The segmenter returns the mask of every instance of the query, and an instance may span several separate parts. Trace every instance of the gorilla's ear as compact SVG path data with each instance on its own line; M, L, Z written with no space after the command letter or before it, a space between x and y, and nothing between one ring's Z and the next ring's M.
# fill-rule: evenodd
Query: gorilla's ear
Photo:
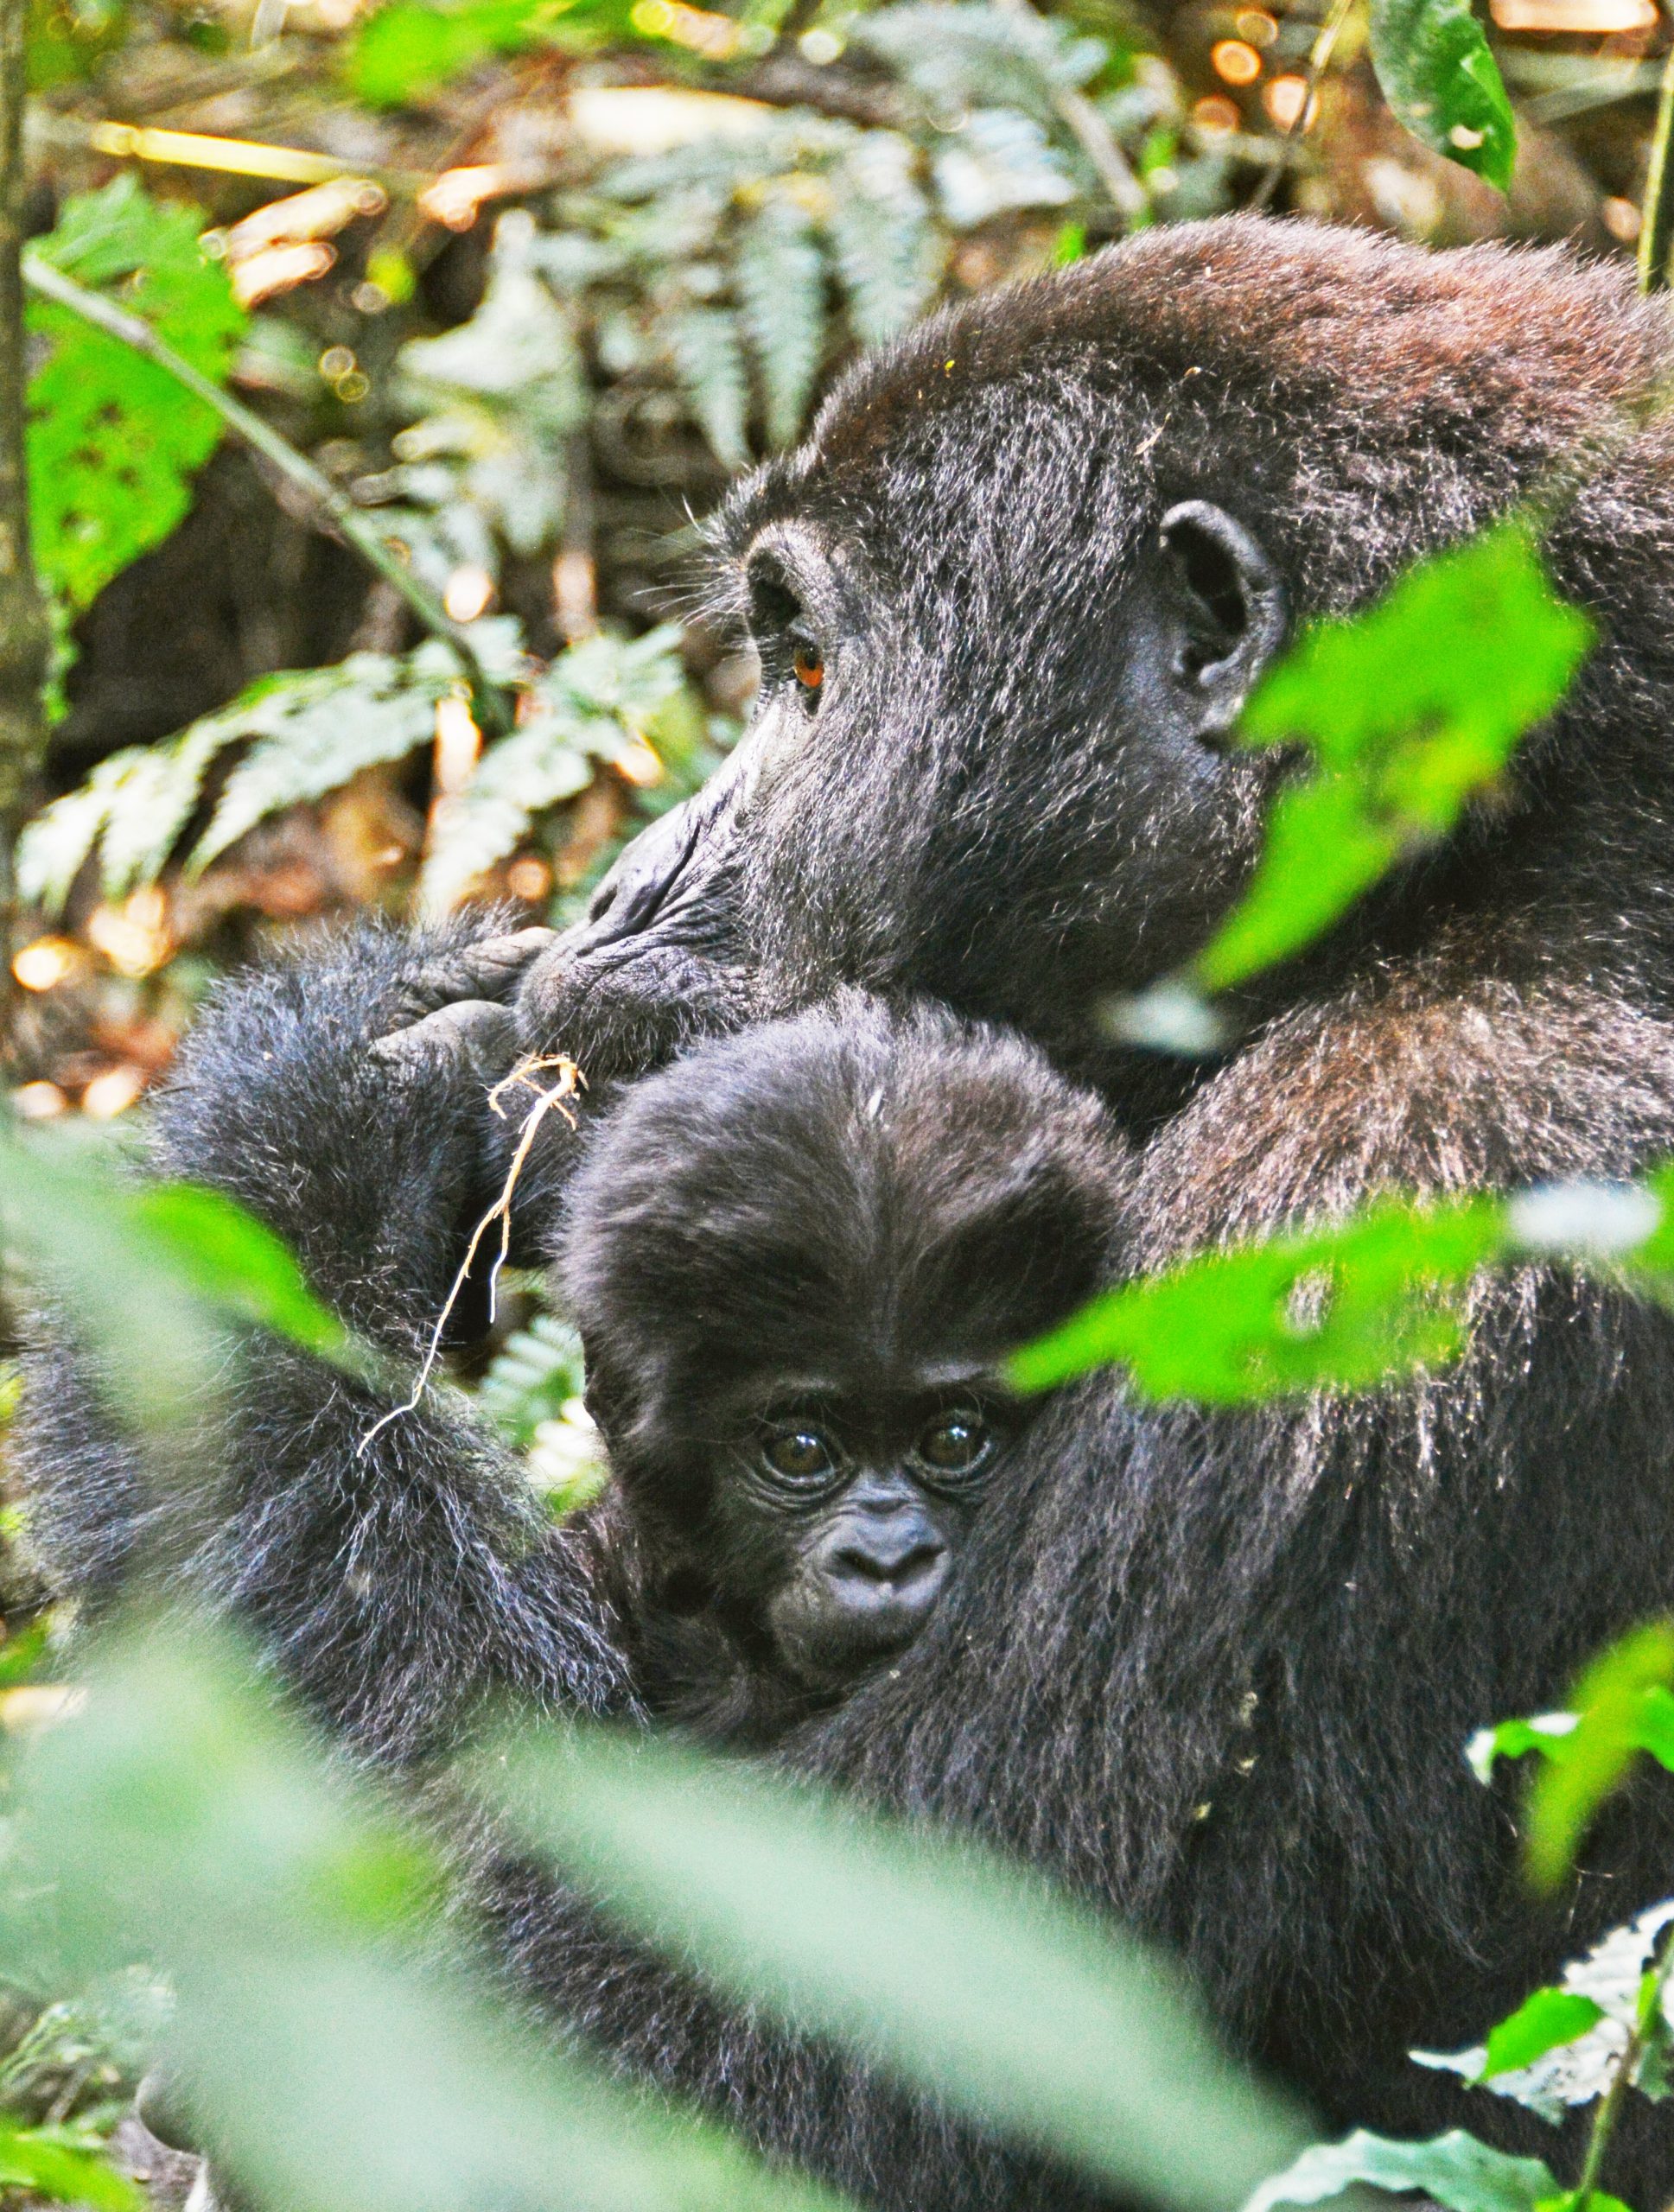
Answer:
M1231 728L1256 681L1283 641L1286 625L1284 599L1277 571L1254 535L1225 510L1208 501L1192 500L1172 506L1159 525L1163 675L1174 694L1175 705L1205 735Z

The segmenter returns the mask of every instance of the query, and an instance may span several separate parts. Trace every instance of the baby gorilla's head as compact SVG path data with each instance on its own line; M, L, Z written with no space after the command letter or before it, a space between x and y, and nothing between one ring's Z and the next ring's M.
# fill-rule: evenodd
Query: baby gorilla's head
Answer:
M1066 1085L1035 1052L1009 1036L846 995L828 1007L707 1046L632 1090L596 1135L574 1190L564 1262L567 1289L587 1347L589 1402L603 1431L656 1601L672 1612L713 1617L754 1664L812 1688L836 1687L906 1646L926 1624L1025 1411L997 1379L1003 1354L1068 1313L1096 1287L1110 1265L1123 1158L1097 1100Z

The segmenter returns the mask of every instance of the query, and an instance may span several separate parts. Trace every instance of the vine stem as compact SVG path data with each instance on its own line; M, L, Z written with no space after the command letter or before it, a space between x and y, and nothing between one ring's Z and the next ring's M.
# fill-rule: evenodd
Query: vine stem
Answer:
M23 284L153 361L214 410L229 430L298 488L371 568L397 592L426 630L446 643L456 657L471 687L474 719L491 734L500 734L511 725L512 716L503 689L490 677L464 629L343 492L265 421L186 360L145 321L73 280L35 254L24 253L22 264Z
M1293 140L1306 133L1311 108L1337 42L1355 0L1335 0L1313 42L1304 75L1302 94L1294 117L1273 143L1267 168L1249 204L1251 212L1264 212L1271 200L1285 166L1284 156Z
M1569 2201L1575 2212L1588 2212L1623 2103L1644 2053L1674 1971L1674 1923L1662 1931L1653 1963L1641 1993L1636 2021L1613 2075L1608 2090L1598 2106L1590 2132L1581 2175Z
M1669 288L1671 249L1674 245L1674 41L1671 44L1664 65L1651 148L1642 215L1638 259L1639 283L1641 293L1649 296Z

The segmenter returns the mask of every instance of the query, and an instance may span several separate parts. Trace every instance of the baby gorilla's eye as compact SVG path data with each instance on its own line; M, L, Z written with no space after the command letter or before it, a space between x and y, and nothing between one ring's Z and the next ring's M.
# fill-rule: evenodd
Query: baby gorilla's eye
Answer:
M974 1413L960 1412L939 1417L920 1433L915 1446L918 1458L926 1465L938 1473L960 1475L974 1472L989 1457L994 1443L993 1431Z
M797 1424L770 1433L761 1443L761 1456L768 1471L780 1480L792 1484L809 1484L824 1482L837 1471L840 1458L833 1441L819 1428Z

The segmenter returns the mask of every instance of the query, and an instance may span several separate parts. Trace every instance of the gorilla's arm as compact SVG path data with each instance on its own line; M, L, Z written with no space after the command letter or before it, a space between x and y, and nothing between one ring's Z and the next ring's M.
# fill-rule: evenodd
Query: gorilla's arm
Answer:
M95 1599L114 1589L141 1536L248 1624L309 1700L369 1748L399 1757L448 1739L467 1702L498 1686L595 1711L633 1702L601 1551L587 1521L554 1529L517 1465L450 1392L369 1433L391 1402L264 1333L250 1333L206 1454L209 1465L168 1495L149 1486L104 1406L92 1364L62 1351L36 1362L22 1437L36 1525L56 1573ZM504 1172L484 1096L489 1073L460 1045L460 1028L408 1029L394 1051L378 1047L446 992L467 999L492 1037L494 992L515 975L520 946L477 925L413 940L365 931L236 984L196 1030L159 1111L154 1154L159 1171L225 1189L275 1229L298 1254L314 1288L404 1372L415 1373L473 1227Z

